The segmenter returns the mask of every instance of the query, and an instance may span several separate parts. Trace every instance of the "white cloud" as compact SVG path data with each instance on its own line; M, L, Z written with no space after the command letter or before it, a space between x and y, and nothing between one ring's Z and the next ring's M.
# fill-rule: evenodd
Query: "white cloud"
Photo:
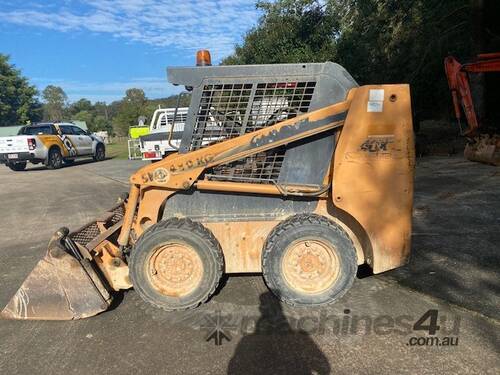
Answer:
M191 51L202 48L209 48L217 61L232 52L235 44L241 40L241 36L255 24L259 15L255 7L255 0L186 0L182 1L154 0L91 0L87 1L74 1L44 8L31 6L24 8L20 6L6 10L0 10L0 22L39 27L65 32L86 31L109 34L115 37L130 41L145 43L157 47Z

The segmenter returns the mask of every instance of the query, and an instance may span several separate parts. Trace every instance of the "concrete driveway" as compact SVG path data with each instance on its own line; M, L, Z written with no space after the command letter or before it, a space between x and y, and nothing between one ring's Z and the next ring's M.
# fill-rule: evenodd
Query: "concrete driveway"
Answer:
M364 277L366 272L361 272L351 291L334 306L318 309L295 309L281 305L268 292L260 276L237 276L226 278L221 289L208 303L195 310L179 313L166 313L145 305L134 291L127 292L113 310L85 320L70 322L29 322L0 320L0 374L65 374L72 373L135 374L139 373L166 374L223 373L241 374L414 373L500 373L499 344L500 266L500 173L498 168L468 162L457 158L428 158L420 160L417 169L412 261L408 266L381 275ZM49 236L60 226L79 227L113 204L120 193L128 190L127 177L143 163L139 162L109 160L99 163L84 163L54 171L34 167L24 172L13 172L0 165L0 232L0 306L4 306L44 253ZM414 323L429 310L439 328L435 335L413 328Z

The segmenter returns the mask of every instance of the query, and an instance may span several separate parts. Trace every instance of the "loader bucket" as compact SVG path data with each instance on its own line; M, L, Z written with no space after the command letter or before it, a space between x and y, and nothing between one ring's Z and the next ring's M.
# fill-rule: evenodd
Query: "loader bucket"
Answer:
M112 296L109 291L132 287L128 280L128 267L121 261L120 266L112 267L114 271L119 271L118 280L116 274L111 273L111 280L107 278L102 269L102 262L98 264L96 260L100 259L95 250L105 242L110 246L109 241L121 229L127 196L125 195L120 198L115 206L93 221L70 233L69 229L61 228L55 232L49 243L46 255L36 266L7 305L1 312L0 316L6 319L39 320L74 320L93 316L108 309L112 301Z
M5 319L42 320L69 320L86 318L97 314L108 309L112 300L112 295L107 291L110 287L107 280L99 270L89 250L101 243L120 228L124 211L124 201L108 212L102 218L88 224L71 234L67 228L60 228L50 240L46 255L36 266L28 276L14 296L0 314Z
M90 260L80 255L72 253L64 242L68 232L65 227L56 232L50 242L45 257L39 262L1 313L2 317L6 319L37 320L70 320L84 318L95 315L107 309L111 302L112 298L96 272Z

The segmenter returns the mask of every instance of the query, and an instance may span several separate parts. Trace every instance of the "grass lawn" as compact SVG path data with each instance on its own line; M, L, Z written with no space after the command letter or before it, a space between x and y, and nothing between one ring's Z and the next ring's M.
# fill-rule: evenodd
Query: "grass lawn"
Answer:
M119 159L128 159L128 147L127 140L125 139L117 142L116 141L113 143L106 145L106 156L109 157Z

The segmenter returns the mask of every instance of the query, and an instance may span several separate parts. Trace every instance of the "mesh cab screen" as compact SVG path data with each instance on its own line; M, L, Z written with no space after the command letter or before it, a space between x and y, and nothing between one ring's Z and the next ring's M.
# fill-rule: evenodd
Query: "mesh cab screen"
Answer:
M204 85L198 110L196 114L190 150L194 150L270 126L308 111L313 97L316 81L300 81L296 82L281 82L222 84ZM213 180L265 183L272 183L277 180L284 157L285 148L257 154L247 158L223 165L220 165L207 172L206 178Z
M219 142L229 138L235 137L241 134L245 114L249 105L252 92L252 84L225 84L221 85L208 85L204 86L198 112L195 117L195 125L191 143L191 150L195 150L207 145Z

